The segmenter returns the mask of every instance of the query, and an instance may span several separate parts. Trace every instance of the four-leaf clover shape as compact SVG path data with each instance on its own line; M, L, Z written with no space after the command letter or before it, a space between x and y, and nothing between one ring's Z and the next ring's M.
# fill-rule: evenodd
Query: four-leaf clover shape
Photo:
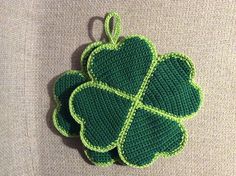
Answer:
M83 69L83 74L78 71L68 71L61 75L56 82L54 88L54 98L57 103L53 116L53 121L55 126L60 133L67 137L71 137L80 136L82 141L86 148L85 153L90 160L97 165L104 166L111 165L116 160L120 159L129 166L142 168L149 165L160 156L170 156L175 154L183 148L187 139L187 133L183 125L184 120L190 118L196 113L200 106L202 99L202 94L200 89L193 79L195 74L195 69L190 59L185 55L178 53L171 53L163 55L159 55L151 41L144 37L139 35L129 36L118 42L120 31L120 17L115 13L111 13L106 17L105 24L105 30L110 43L96 42L88 46L83 53L81 57ZM112 16L116 20L114 33L110 33L109 24Z
M144 167L149 165L159 156L169 156L175 154L182 149L186 142L187 138L187 134L185 129L182 124L182 121L193 116L199 108L201 101L201 92L199 87L194 83L193 78L195 73L193 65L189 58L183 54L173 53L162 55L158 55L154 46L149 40L142 36L135 35L124 38L120 43L112 43L104 44L96 48L91 54L88 60L87 71L91 81L85 83L79 86L75 89L70 97L69 104L70 112L74 119L81 125L80 134L82 142L88 149L98 152L107 152L117 147L120 159L127 164L134 167Z

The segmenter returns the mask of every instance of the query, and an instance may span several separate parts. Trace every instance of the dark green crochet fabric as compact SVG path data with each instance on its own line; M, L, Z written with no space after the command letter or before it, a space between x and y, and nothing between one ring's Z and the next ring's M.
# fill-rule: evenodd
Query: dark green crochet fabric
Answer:
M79 71L72 70L68 71L59 76L54 85L54 98L57 103L57 107L54 112L53 118L54 124L58 131L63 135L67 137L78 136L80 131L80 125L74 120L69 111L69 98L71 94L75 89L77 87L86 81L86 79L83 74L82 75ZM105 165L114 163L114 162L118 157L118 153L113 151L111 151L103 153L95 152L87 149L86 152L87 155L89 160L94 163L100 165ZM90 45L86 49L86 53L85 51L83 58L84 56L83 62L85 69L87 62L88 58L91 53L96 47L100 45L99 41L98 43Z
M134 119L128 131L124 144L122 148L124 152L123 154L126 159L130 162L138 166L141 166L151 162L157 153L159 154L163 152L170 154L175 152L179 147L181 142L185 142L185 137L181 127L176 121L172 121L166 118L161 115L151 113L142 109L138 109L135 114Z
M73 117L76 121L82 125L81 134L81 138L85 146L94 151L101 152L107 152L116 147L118 148L119 155L123 162L134 167L144 167L149 165L159 156L170 156L175 154L181 150L185 143L187 134L179 119L185 119L192 116L199 108L201 100L200 91L197 85L193 82L194 70L192 63L186 56L177 53L173 53L162 56L158 56L152 43L145 38L140 36L134 36L127 38L118 45L109 44L103 45L97 48L92 52L88 61L88 73L92 81L83 84L76 89L72 94L70 98L70 110Z
M81 118L86 119L84 126L84 136L89 139L92 145L104 147L108 145L118 138L118 136L123 125L125 120L125 116L126 116L131 105L131 102L125 99L120 98L113 93L102 89L101 87L96 87L89 82L82 85L83 88L79 94L75 94L73 103L74 111L79 114Z
M77 71L68 71L61 75L57 80L54 87L54 96L56 101L58 102L56 110L54 112L54 123L55 125L62 134L66 136L74 136L79 134L80 130L79 124L72 118L70 113L69 110L69 98L74 89L86 81L83 75Z
M107 166L111 165L117 160L119 160L118 153L116 149L110 150L112 151L101 153L103 152L97 152L87 149L86 148L85 152L90 161L96 165L101 166Z
M150 48L147 44L145 40L142 40L138 37L134 37L129 39L128 39L120 45L119 50L109 49L105 49L101 52L99 52L94 56L93 63L89 65L88 70L94 73L94 75L98 80L108 84L111 86L127 92L127 93L136 94L141 85L148 70L150 66L153 55ZM107 72L109 68L109 73Z
M53 116L53 122L58 131L65 136L70 137L79 135L85 147L85 153L89 160L96 165L101 166L108 166L119 160L132 167L142 168L151 165L158 157L166 157L174 155L183 149L187 140L187 133L183 124L184 120L193 117L200 107L202 99L201 91L198 85L194 82L195 70L191 60L185 55L178 53L171 53L163 55L158 54L152 42L143 36L135 35L126 37L121 41L119 41L120 29L120 16L116 13L112 12L105 18L105 31L109 41L108 43L96 42L88 46L83 53L81 57L81 62L83 69L83 75L78 71L68 71L61 75L55 84L54 91L54 97L57 104ZM115 21L115 27L113 32L109 29L110 19L113 17Z
M87 65L88 59L91 53L97 48L102 45L102 42L97 42L93 43L87 46L86 48L83 52L81 56L82 60L81 58L81 64L83 73L86 75L87 75Z
M172 114L179 116L185 116L191 114L192 112L196 112L199 106L200 98L199 90L197 89L189 83L189 79L191 75L191 69L189 61L183 60L179 57L174 57L170 55L166 55L163 60L158 66L153 76L150 80L150 83L144 97L143 102L146 104L151 105L155 107L163 110Z

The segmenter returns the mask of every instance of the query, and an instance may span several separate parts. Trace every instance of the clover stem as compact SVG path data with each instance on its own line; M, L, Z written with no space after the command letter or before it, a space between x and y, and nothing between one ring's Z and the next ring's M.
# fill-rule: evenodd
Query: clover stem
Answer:
M105 19L105 25L104 23L105 32L109 40L112 44L116 44L119 38L121 30L121 19L119 15L117 15L119 14L115 12L112 12L108 13ZM110 24L112 17L113 19L113 32L110 28Z

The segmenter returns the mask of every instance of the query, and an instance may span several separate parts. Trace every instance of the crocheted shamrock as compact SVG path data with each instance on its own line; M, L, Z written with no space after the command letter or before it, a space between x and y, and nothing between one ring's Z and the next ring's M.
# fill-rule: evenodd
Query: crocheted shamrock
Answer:
M72 117L69 111L69 98L74 89L83 83L86 82L87 78L79 71L73 70L69 70L59 76L54 85L54 98L57 104L57 106L54 111L53 116L53 121L54 125L59 132L64 136L69 137L74 137L79 136L80 126ZM111 151L103 153L99 152L92 151L88 149L85 149L85 153L89 160L95 164L101 166L106 166L110 165L115 162L116 159L117 161L118 155L116 151ZM90 54L94 49L102 44L102 42L97 42L88 46L84 51L81 57L81 61L84 68L85 66L86 68L87 60Z
M182 121L193 116L199 108L201 101L201 93L200 89L193 80L195 74L193 65L189 58L183 54L173 53L162 55L157 55L156 50L152 43L144 37L136 35L127 37L122 42L117 42L120 30L119 16L113 13L105 19L105 30L108 36L110 43L99 46L91 53L88 60L87 71L91 81L85 83L77 87L73 92L69 101L70 112L73 117L81 126L80 133L81 139L84 145L91 150L99 152L107 152L115 148L118 148L119 157L127 164L134 167L145 167L149 165L160 156L170 156L175 154L182 149L186 142L187 138L186 131L182 124ZM112 35L107 24L112 15L118 22L115 29L114 35Z
M109 45L101 42L93 43L86 48L81 58L83 68L87 66L87 69L83 69L85 76L78 71L68 71L61 75L55 84L54 91L54 97L57 103L53 116L53 121L55 126L61 134L67 137L81 136L82 141L87 148L85 152L90 161L99 166L106 166L110 165L119 158L127 164L134 167L144 167L149 165L159 156L169 156L175 154L182 149L187 139L186 131L182 125L182 121L193 116L199 108L202 99L200 88L193 82L194 72L193 65L188 57L177 53L172 53L161 56L157 54L153 45L149 40L142 36L130 36L118 43L120 31L120 17L115 13L110 13L105 20L105 31L110 41ZM115 17L117 24L113 35L109 29L109 25L111 17Z

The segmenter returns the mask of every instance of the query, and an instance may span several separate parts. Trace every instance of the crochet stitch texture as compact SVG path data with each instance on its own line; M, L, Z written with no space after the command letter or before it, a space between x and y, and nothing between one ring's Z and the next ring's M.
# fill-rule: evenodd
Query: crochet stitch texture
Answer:
M191 60L185 55L178 53L171 53L163 55L157 54L155 47L150 40L143 36L138 35L134 35L126 37L122 40L118 42L120 31L120 18L117 13L112 12L106 17L105 24L105 30L109 40L109 43L96 42L88 47L82 55L82 65L87 67L83 70L85 77L77 71L70 71L60 77L55 85L55 99L58 105L54 113L54 123L59 132L66 136L77 136L79 133L83 143L86 147L86 154L91 161L97 165L104 166L111 165L115 160L120 159L129 166L141 168L148 166L160 156L171 156L179 152L185 146L187 139L187 132L183 125L183 121L194 116L201 104L202 100L202 94L198 85L194 82L195 70ZM110 31L109 24L112 17L115 19L115 28L113 33Z

